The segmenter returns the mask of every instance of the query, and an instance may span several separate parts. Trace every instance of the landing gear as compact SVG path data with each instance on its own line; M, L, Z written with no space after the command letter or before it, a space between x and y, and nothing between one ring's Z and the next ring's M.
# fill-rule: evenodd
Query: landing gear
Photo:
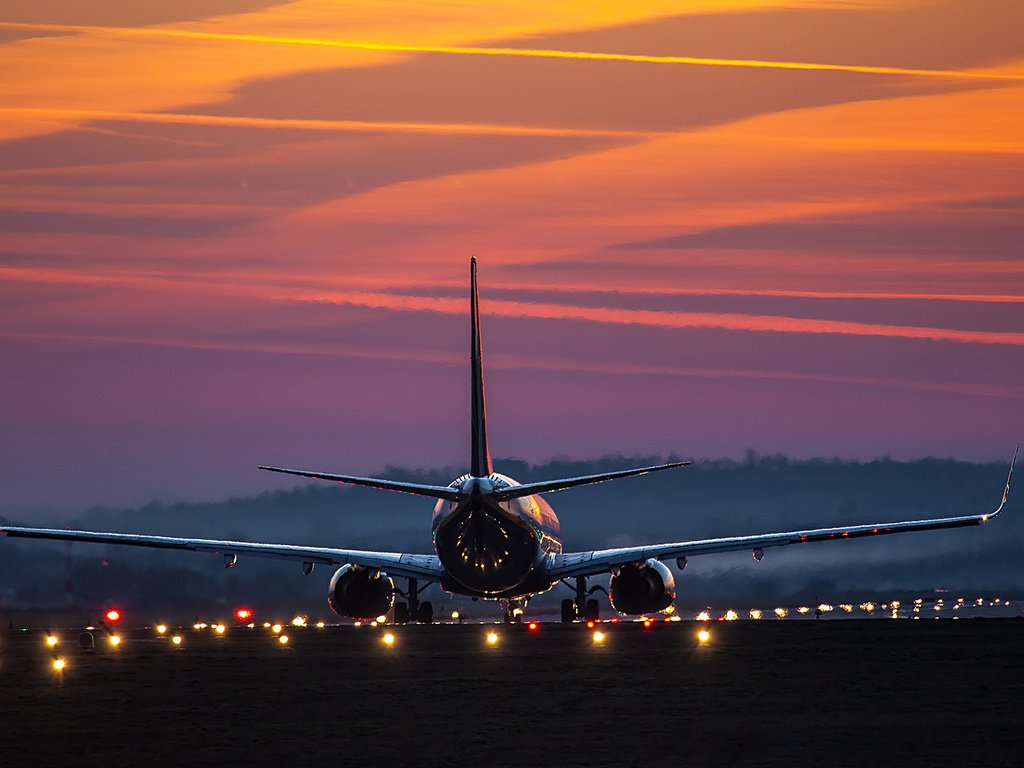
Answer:
M576 617L576 610L574 600L567 598L562 600L561 605L561 623L571 623L575 621Z
M599 603L595 598L588 599L588 596L598 591L606 591L600 586L594 586L588 590L586 584L586 577L576 577L575 590L576 596L575 600L569 599L563 599L561 606L561 621L566 624L577 620L590 621L598 621L600 613Z
M503 610L504 615L503 619L505 624L521 623L523 614L527 604L527 599L515 599L513 600L502 600L500 604Z
M407 593L403 593L396 589L397 593L407 598L408 602L396 602L394 608L394 623L399 624L406 624L414 620L422 624L433 623L433 607L430 601L419 602L419 595L430 583L420 586L416 578L409 578Z
M425 601L419 604L416 614L417 620L422 624L430 624L433 620L433 607L431 601Z

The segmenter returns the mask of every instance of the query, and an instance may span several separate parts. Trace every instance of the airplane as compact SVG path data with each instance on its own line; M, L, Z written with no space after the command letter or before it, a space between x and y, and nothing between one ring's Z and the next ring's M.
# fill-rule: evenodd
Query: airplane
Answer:
M385 615L394 608L395 623L433 621L432 602L419 600L423 590L435 583L448 593L499 602L506 622L519 622L528 600L561 584L574 588L575 598L561 601L562 622L598 620L600 608L592 593L606 591L612 608L623 615L656 613L670 608L676 598L675 577L664 561L673 561L681 571L692 556L747 550L760 562L769 547L979 525L999 516L1006 504L1017 454L1015 449L1000 505L990 513L931 519L866 524L575 552L564 551L559 520L542 494L686 466L690 460L591 475L522 484L493 470L488 445L476 257L470 260L471 370L471 451L469 472L443 486L260 465L261 470L435 498L432 522L433 555L121 533L1 526L0 532L6 536L220 553L226 567L233 567L240 555L297 561L308 576L316 565L339 566L328 584L328 604L339 615L359 619ZM608 574L608 589L599 585L588 589L587 579ZM404 593L395 586L395 578L407 581Z

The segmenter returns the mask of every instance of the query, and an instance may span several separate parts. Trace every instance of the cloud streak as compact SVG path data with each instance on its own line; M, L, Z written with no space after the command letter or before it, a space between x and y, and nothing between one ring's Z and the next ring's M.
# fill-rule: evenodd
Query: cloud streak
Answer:
M681 56L664 56L570 50L464 46L435 46L262 35L209 32L168 28L145 27L135 28L105 26L0 22L0 29L92 34L141 38L172 38L279 45L309 46L388 53L411 53L468 56L487 56L604 61L645 64L699 66L807 71L823 71L906 77L1003 81L1024 81L1024 74L965 70L949 70L845 64Z
M489 299L486 303L486 313L494 316L552 320L567 320L676 329L708 329L760 333L838 335L990 345L1024 346L1024 333L982 331L922 326L873 323L776 315L631 309ZM130 285L142 288L181 286L204 287L213 292L243 294L264 300L324 303L406 312L437 312L456 315L466 314L464 299L377 292L328 290L316 288L211 283L187 278L173 279L161 276L80 275L52 270L10 268L0 270L0 278L39 282L103 285Z

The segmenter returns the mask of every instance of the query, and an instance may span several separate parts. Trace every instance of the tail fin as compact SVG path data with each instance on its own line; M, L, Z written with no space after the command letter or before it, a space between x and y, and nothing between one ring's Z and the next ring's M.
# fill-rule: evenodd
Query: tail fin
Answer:
M486 435L486 411L484 390L482 348L479 317L479 305L477 281L477 262L473 256L470 263L471 281L471 465L470 474L475 477L482 477L493 473Z

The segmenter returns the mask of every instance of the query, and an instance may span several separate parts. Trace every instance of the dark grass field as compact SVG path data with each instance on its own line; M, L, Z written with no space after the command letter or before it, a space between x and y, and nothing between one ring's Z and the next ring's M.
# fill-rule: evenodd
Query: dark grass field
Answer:
M299 765L306 764L450 766L787 765L1022 765L1024 752L1024 619L984 620L737 622L710 624L711 642L700 647L695 623L603 625L607 640L596 646L586 628L543 623L537 632L491 625L394 628L395 646L382 645L383 628L284 629L291 641L283 648L269 631L229 628L224 637L185 629L182 651L151 630L123 631L124 643L114 651L98 631L96 651L79 650L76 631L63 630L55 653L45 646L41 632L5 632L0 639L0 765ZM68 661L61 686L51 664L56 652ZM500 642L489 648L484 635L495 628Z

